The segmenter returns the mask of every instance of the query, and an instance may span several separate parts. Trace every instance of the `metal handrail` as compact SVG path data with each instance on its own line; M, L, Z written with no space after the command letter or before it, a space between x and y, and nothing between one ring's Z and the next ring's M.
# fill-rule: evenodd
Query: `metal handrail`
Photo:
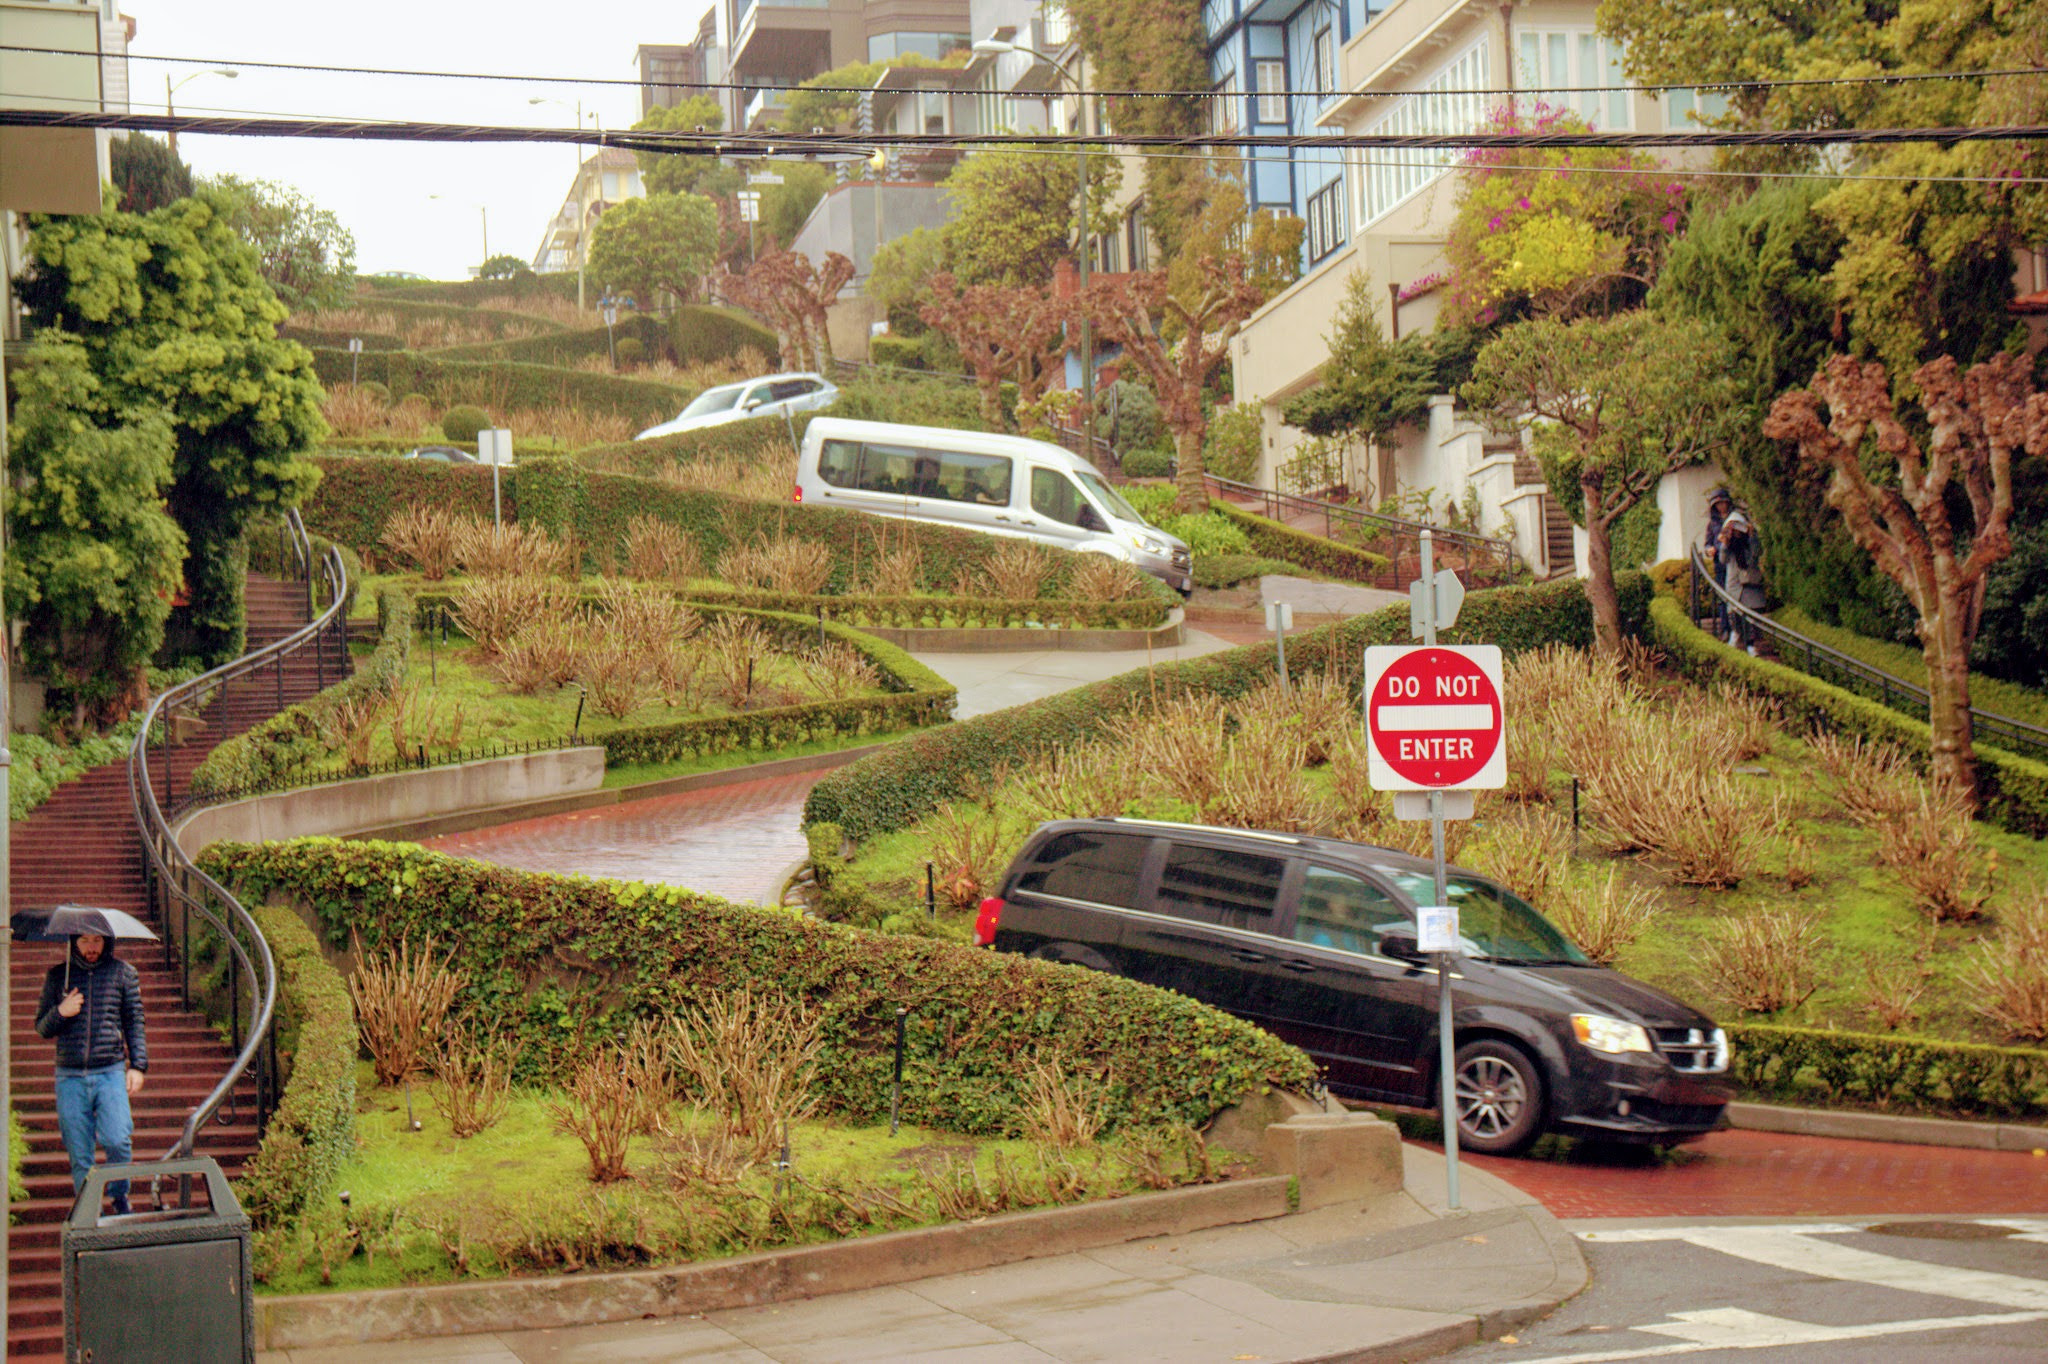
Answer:
M162 902L166 954L172 951L171 910L178 910L182 997L189 1006L192 914L219 933L229 952L230 1031L237 1058L216 1086L188 1115L179 1138L164 1159L191 1156L199 1127L227 1101L232 1114L234 1087L255 1066L259 1126L274 1102L275 1057L264 1053L276 1007L277 973L270 947L249 912L224 887L200 870L178 846L163 806L171 801L169 760L165 760L165 798L160 803L150 769L150 736L160 729L167 754L174 714L182 707L207 701L228 683L270 667L276 668L281 699L284 660L312 647L324 678L330 639L338 641L342 654L336 663L345 664L346 571L338 548L331 546L318 562L330 602L316 619L289 635L162 693L151 702L129 756L129 787L144 856L144 875L152 905ZM309 596L314 590L313 549L296 510L288 518L296 565L305 565ZM249 1028L242 1030L238 973L249 980Z
M1431 530L1437 555L1462 556L1472 577L1508 577L1513 573L1514 554L1512 541L1469 532L1442 528L1344 504L1259 487L1204 472L1204 480L1212 495L1232 502L1256 501L1269 519L1283 520L1287 512L1303 512L1324 517L1325 534L1333 539L1339 526L1367 533L1374 540L1391 540L1393 551L1389 572L1397 589L1414 580L1420 571L1420 532Z
M1909 715L1916 706L1919 718L1928 718L1930 702L1928 689L1803 634L1742 603L1724 586L1715 580L1697 544L1689 552L1688 614L1692 622L1701 619L1701 607L1717 598L1729 616L1741 619L1754 634L1772 641L1778 661ZM2048 729L1974 706L1970 708L1974 734L2024 756L2048 759Z

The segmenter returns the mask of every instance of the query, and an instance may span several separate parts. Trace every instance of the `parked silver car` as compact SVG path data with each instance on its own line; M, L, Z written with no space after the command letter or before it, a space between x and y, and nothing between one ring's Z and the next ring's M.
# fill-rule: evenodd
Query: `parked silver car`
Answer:
M754 417L779 416L824 408L838 397L838 388L815 373L791 372L706 389L673 419L640 432L636 439L647 439L710 427Z

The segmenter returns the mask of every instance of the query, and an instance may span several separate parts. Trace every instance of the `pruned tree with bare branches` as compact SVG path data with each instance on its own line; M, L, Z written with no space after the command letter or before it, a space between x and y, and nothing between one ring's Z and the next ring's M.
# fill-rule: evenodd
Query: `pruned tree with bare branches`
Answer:
M1230 344L1246 319L1265 299L1265 290L1250 277L1242 253L1202 260L1179 290L1170 286L1166 271L1136 272L1093 280L1082 302L1103 339L1123 347L1124 358L1145 374L1158 398L1163 423L1175 434L1178 465L1176 511L1199 512L1207 506L1202 449L1210 412L1205 389L1228 355Z
M718 292L728 300L759 315L777 334L784 366L826 372L833 360L827 320L827 310L856 271L853 262L840 252L827 252L821 267L802 252L777 249L762 254L742 275L725 274L717 279Z
M1928 432L1924 448L1897 411L1886 366L1838 355L1828 360L1808 387L1778 396L1763 426L1765 436L1796 443L1800 457L1833 471L1827 495L1858 542L1906 593L1916 610L1928 678L1933 773L1939 783L1974 797L1977 789L1970 702L1969 656L1980 620L1986 571L2011 553L2012 461L2016 451L2038 456L2048 449L2048 396L2035 391L2026 359L2007 353L1963 371L1947 356L1920 367L1912 376ZM1898 487L1876 481L1862 459L1871 443L1897 469ZM1969 506L1969 525L1959 527L1952 515L1951 493L1959 487Z
M931 299L919 308L924 321L952 341L975 374L984 417L994 425L1002 420L1000 389L1006 378L1019 384L1019 408L1038 401L1064 371L1065 328L1073 313L1072 303L1043 288L986 284L961 287L949 272L937 272L926 284Z

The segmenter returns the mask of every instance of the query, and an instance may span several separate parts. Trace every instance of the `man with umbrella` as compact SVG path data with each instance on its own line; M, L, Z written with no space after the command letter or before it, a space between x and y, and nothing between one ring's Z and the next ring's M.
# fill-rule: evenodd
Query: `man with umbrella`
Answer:
M126 1164L131 1160L132 1119L128 1099L142 1090L148 1062L140 979L133 965L114 957L114 939L125 924L133 926L128 936L155 936L128 914L74 905L57 908L34 936L69 939L66 959L47 972L35 1020L36 1032L56 1042L56 1099L61 1133L76 1194L94 1163L95 1145L104 1147L109 1164ZM127 1181L113 1181L106 1186L115 1214L129 1213Z

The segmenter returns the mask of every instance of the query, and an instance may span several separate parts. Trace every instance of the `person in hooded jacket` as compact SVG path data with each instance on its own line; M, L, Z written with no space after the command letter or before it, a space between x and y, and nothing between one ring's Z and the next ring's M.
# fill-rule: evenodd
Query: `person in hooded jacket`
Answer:
M1738 509L1729 514L1721 530L1722 557L1727 560L1727 586L1740 606L1761 612L1767 603L1759 537L1745 512ZM1754 630L1747 616L1730 611L1730 631L1727 642L1732 646L1746 649L1752 656L1757 653Z
M109 1164L127 1164L131 1158L132 1118L128 1099L142 1090L148 1061L140 978L132 965L115 957L111 938L93 933L72 937L65 961L50 968L45 978L35 1021L36 1033L56 1042L56 1099L62 1140L69 1158L74 1193L80 1190L93 1164L96 1145L105 1149ZM111 1181L106 1189L115 1214L128 1214L128 1182Z

